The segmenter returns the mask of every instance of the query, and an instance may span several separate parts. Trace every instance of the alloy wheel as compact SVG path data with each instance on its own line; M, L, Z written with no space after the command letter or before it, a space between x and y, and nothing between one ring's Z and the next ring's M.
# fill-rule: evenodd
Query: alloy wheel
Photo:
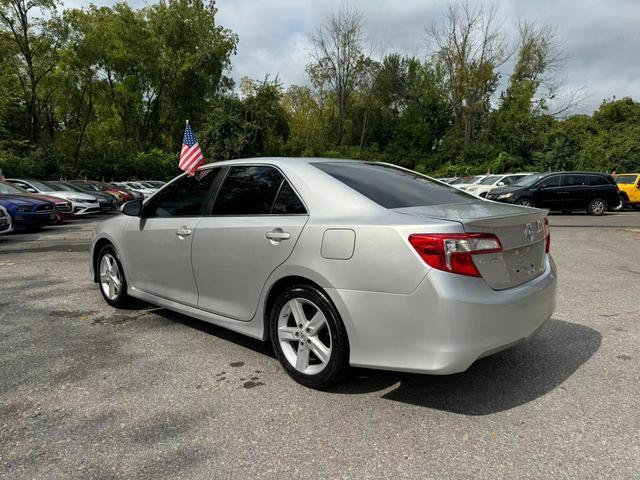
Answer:
M277 331L279 344L287 360L298 372L308 375L315 375L323 371L329 362L332 350L332 333L326 318L321 309L313 302L305 298L297 297L286 302L278 314L278 326Z
M591 208L592 213L596 215L600 215L604 213L606 206L604 201L599 199L595 199L592 203Z
M115 301L120 293L122 286L122 277L116 260L111 253L105 253L100 260L99 270L100 286L105 296L111 301Z

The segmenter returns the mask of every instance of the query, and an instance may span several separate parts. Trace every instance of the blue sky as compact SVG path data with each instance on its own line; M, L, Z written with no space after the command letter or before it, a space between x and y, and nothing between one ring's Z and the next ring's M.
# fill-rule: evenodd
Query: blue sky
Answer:
M640 0L498 0L491 3L499 9L504 22L505 35L515 39L518 20L525 19L547 24L555 28L567 59L564 68L559 74L565 81L565 92L580 90L588 96L579 110L590 111L596 108L604 98L630 96L640 101ZM232 77L237 81L244 76L261 79L267 73L280 76L285 85L307 82L304 67L309 61L309 36L329 14L339 9L342 0L218 0L218 23L232 30L239 35L240 40L237 54L233 59ZM350 0L350 4L363 11L365 19L365 32L369 43L376 46L374 53L378 55L394 51L425 58L429 51L424 27L442 20L448 2L439 0ZM89 4L78 0L64 2L66 6L82 7ZM116 3L108 0L100 0L93 3L104 5ZM508 63L502 70L504 77L508 76L510 68ZM145 2L135 1L131 5L141 7ZM479 3L469 0L472 5Z

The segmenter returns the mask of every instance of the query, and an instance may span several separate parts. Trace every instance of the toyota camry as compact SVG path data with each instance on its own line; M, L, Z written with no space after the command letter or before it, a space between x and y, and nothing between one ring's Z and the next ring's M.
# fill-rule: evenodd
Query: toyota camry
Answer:
M225 161L201 167L194 176L180 175L143 203L137 200L125 203L122 214L100 223L91 244L91 273L108 305L125 307L131 296L271 343L285 371L300 383L320 390L338 382L351 366L447 375L465 370L476 360L526 340L538 330L555 310L557 271L549 252L550 234L545 210L486 201L426 176L393 165L349 160L281 158L265 158Z

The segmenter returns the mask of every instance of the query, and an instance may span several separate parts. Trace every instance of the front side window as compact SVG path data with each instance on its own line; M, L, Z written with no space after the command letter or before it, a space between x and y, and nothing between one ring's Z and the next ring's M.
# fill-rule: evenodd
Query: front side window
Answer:
M560 176L555 175L557 176L552 176L548 177L541 181L540 186L540 188L548 188L559 187L560 185Z
M397 208L451 204L471 203L480 202L477 198L458 189L434 180L414 172L383 164L356 162L319 162L312 165L383 207L390 209Z
M220 188L212 211L213 215L256 215L305 213L304 206L281 173L271 166L261 165L259 166L234 166L230 168L228 173Z
M480 185L492 185L499 181L501 177L500 175L491 175L484 178L480 181L477 183Z
M205 214L210 197L212 186L217 177L221 173L221 168L212 168L212 169L201 171L192 176L184 175L171 183L165 188L151 198L144 208L144 216L149 217L170 217L193 216L200 216Z

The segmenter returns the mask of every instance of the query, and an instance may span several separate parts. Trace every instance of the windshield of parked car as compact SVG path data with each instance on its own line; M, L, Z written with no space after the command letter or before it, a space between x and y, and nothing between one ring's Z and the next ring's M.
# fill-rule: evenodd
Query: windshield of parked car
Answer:
M7 194L17 194L21 195L28 194L30 193L20 188L5 182L0 181L0 193Z
M460 184L471 184L477 181L482 176L466 176L458 178L450 183L451 185Z
M616 184L634 184L638 176L639 175L618 175L615 179Z
M476 201L476 197L417 173L388 165L371 163L351 162L319 162L312 165L385 208L397 208L449 204L471 203Z
M480 185L492 185L498 181L503 176L499 175L491 175L487 177L486 177L477 183Z
M524 177L511 184L511 186L525 187L529 187L533 185L546 175L544 174L532 174Z
M66 190L57 184L52 182L39 182L41 183L47 187L48 187L48 190L60 191L64 191Z
M43 191L50 191L52 188L50 186L43 182L35 180L28 180L29 184L30 184L38 190Z

